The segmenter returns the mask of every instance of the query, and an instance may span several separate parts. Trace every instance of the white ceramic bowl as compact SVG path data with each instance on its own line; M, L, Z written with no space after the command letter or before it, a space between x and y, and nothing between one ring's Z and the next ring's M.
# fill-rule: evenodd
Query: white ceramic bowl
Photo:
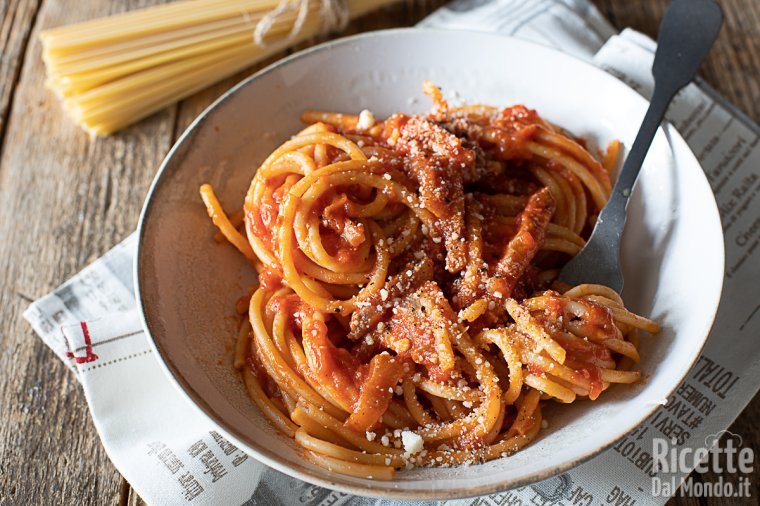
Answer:
M698 357L710 329L718 305L723 277L723 237L713 195L698 163L679 134L668 125L657 134L631 200L622 253L626 285L623 297L630 308L657 321L664 327L660 336L643 335L641 346L643 381L633 386L618 385L596 400L546 408L549 425L532 445L515 455L482 465L456 469L424 468L400 472L394 482L382 482L337 475L308 463L296 445L269 425L246 395L225 347L234 337L233 304L254 277L233 247L212 241L212 227L197 192L203 182L212 182L227 209L238 208L257 165L279 144L299 129L299 114L306 109L356 112L368 107L381 118L397 111L425 112L430 105L419 89L423 79L431 79L450 97L454 91L468 101L504 106L520 102L537 109L541 115L600 146L617 137L630 147L648 103L617 79L590 65L545 47L490 34L423 30L394 30L366 34L333 42L291 56L249 78L224 95L195 121L168 154L151 188L140 221L136 285L145 327L168 374L189 400L239 446L267 465L306 481L351 493L388 497L441 499L478 495L520 486L555 475L597 454L637 426L678 386Z

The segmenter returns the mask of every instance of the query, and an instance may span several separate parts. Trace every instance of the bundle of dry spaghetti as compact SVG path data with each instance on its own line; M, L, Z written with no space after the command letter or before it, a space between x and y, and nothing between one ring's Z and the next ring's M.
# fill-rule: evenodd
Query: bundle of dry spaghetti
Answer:
M348 20L390 3L395 0L239 0L190 0L176 2L45 31L41 34L43 57L48 73L47 83L62 99L64 107L74 120L89 132L98 135L110 134L296 43L319 34L342 28Z

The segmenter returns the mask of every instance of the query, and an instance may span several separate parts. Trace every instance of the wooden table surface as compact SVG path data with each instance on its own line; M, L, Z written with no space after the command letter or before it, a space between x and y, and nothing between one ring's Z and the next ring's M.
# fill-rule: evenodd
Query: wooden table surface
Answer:
M0 504L99 504L140 502L108 459L100 443L76 379L32 331L21 315L28 304L79 271L134 230L146 191L164 155L193 118L226 89L253 70L246 71L161 112L112 137L92 140L65 117L55 97L45 87L38 34L43 29L154 4L158 0L0 0L0 372ZM760 0L722 0L726 24L701 73L704 78L754 120L760 122ZM594 0L600 9L617 28L632 27L654 37L666 0ZM351 23L346 33L412 24L443 3L439 0L408 1ZM731 428L760 455L760 395L753 400ZM760 466L756 466L751 488L754 499L760 495ZM674 504L699 504L707 501L676 497ZM714 483L719 476L707 474L696 478Z

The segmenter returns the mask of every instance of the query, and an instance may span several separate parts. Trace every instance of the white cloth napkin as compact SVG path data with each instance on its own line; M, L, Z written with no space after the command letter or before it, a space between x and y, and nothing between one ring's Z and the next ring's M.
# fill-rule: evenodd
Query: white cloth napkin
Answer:
M227 441L182 397L164 375L148 343L135 308L131 271L137 239L132 235L53 292L31 304L23 315L43 340L80 380L97 430L114 465L148 504L167 504L362 505L391 503L342 494L307 484L265 467ZM715 94L702 82L683 89L670 109L669 118L683 134L702 163L721 207L727 246L727 273L722 306L706 350L686 382L644 425L599 456L573 470L530 487L482 498L446 502L455 504L589 504L607 501L617 504L664 504L668 496L652 497L651 462L652 436L680 437L680 445L695 448L712 445L715 434L727 428L758 390L756 379L760 373L760 350L753 344L760 331L760 308L756 290L760 277L760 225L760 186L752 170L760 165L759 128ZM459 0L439 10L420 24L427 26L490 30L546 44L594 62L648 97L653 85L650 72L655 42L629 29L618 35L586 0ZM672 475L680 482L686 472Z

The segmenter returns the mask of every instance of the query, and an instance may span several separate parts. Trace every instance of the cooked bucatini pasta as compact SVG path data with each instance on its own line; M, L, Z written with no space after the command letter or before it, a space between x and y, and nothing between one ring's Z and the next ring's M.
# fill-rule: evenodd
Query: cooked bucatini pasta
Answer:
M275 150L258 168L236 219L228 220L208 184L200 189L209 214L223 236L256 265L260 284L247 296L234 359L252 399L274 426L294 439L312 461L336 472L367 478L392 479L396 470L415 466L451 466L505 457L530 443L540 433L543 403L597 399L611 384L637 382L638 331L659 332L658 324L627 311L618 293L601 285L565 286L554 280L562 265L581 249L611 191L610 175L620 147L612 142L601 164L581 143L521 105L501 110L485 106L449 107L435 86L424 84L435 105L428 116L396 114L380 122L365 110L359 115L306 111L301 119L310 125Z

